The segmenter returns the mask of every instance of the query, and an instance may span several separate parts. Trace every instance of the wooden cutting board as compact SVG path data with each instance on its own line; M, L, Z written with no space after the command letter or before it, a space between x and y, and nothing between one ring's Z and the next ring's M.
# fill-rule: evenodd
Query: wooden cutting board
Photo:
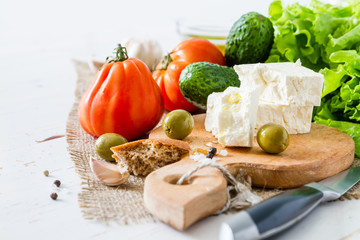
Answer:
M256 142L252 148L239 147L225 148L218 143L211 133L206 131L204 127L205 114L194 115L195 125L193 131L184 141L188 142L192 149L197 148L209 150L211 145L217 148L218 153L224 149L228 152L227 156L216 155L220 159L216 162L226 167L234 175L240 171L245 171L251 178L253 186L268 188L291 188L301 186L308 183L321 180L344 170L350 166L354 159L354 142L350 136L334 128L318 124L312 124L310 133L291 135L289 147L282 153L274 155L265 153ZM201 218L208 216L222 208L226 202L226 181L218 169L210 167L204 168L196 172L189 183L182 185L176 185L177 180L184 174L199 164L186 155L182 160L154 171L145 179L144 196L145 205L151 213L162 221L177 229L183 230ZM151 131L149 138L154 139L167 138L161 127Z

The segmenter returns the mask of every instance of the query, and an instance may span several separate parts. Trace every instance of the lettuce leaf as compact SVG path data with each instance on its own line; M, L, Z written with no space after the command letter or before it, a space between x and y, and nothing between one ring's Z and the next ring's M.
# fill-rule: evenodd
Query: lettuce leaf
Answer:
M355 143L355 154L356 156L360 156L360 124L343 121L338 121L330 119L323 119L315 117L315 122L321 124L333 127L338 129L344 132L353 138L353 139Z
M323 124L337 128L348 134L354 139L356 148L355 153L357 157L360 157L360 1L356 0L352 0L336 5L324 3L318 0L312 0L310 6L303 6L297 3L286 6L282 4L281 0L274 0L269 7L269 16L275 28L275 37L273 47L266 62L284 62L288 61L295 62L299 58L304 66L319 72L324 75L324 83L322 95L321 105L314 108L313 116L313 120L317 123Z

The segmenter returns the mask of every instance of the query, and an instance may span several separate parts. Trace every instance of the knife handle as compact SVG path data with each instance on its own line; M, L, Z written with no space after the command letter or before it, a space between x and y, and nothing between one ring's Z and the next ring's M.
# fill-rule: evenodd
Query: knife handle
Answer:
M220 240L231 239L235 240L240 239L244 240L249 239L259 239L268 237L289 227L304 217L320 203L324 194L320 191L314 188L305 186L300 188L282 193L262 202L247 210L237 214L228 221L222 224L220 231Z

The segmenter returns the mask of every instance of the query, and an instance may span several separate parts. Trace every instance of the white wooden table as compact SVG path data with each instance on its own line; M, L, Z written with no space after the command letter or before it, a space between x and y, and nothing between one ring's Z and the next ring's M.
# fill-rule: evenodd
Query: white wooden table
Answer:
M53 1L37 0L29 1L1 1L0 8L0 152L0 240L15 239L144 239L217 239L219 224L230 217L226 215L206 218L184 232L177 231L161 223L143 225L123 226L83 220L77 200L77 194L81 189L79 176L75 173L73 164L67 151L66 138L61 138L42 143L35 142L54 135L64 134L67 115L73 105L76 76L70 59L87 60L93 54L104 57L110 54L118 42L127 37L149 37L159 41L165 51L170 51L179 41L175 28L175 20L181 17L210 17L223 21L235 21L241 14L251 11L256 11L266 14L270 1L263 0L241 1L232 0L214 1L198 1L184 0L176 2L163 0L144 1L117 1L113 0L99 1ZM292 228L273 239L360 239L360 201L354 200L322 204L309 216ZM52 184L57 178L62 182L58 200L54 202L49 196L53 189ZM49 178L42 175L45 168L51 172ZM305 4L310 1L298 1Z

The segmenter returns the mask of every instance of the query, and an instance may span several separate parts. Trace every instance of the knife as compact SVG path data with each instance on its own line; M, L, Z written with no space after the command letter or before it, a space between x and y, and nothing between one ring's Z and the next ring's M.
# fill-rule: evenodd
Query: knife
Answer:
M360 180L360 165L342 172L319 182L314 182L297 189L291 190L275 196L237 214L227 221L220 226L219 240L249 240L266 238L275 234L293 225L308 214L318 205L322 202L338 199Z

